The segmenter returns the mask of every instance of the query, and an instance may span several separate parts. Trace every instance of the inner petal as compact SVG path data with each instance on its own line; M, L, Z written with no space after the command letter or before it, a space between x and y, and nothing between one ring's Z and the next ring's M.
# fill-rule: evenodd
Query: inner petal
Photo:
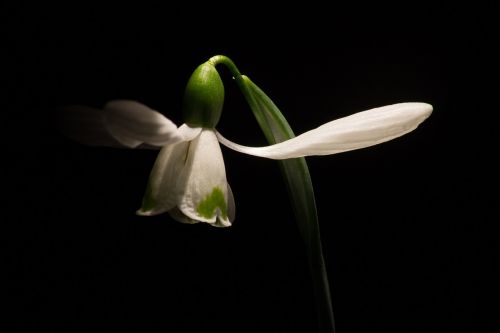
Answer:
M228 220L228 187L227 183L224 163L221 150L216 136L213 129L203 129L200 135L190 143L186 164L178 179L184 184L179 184L180 193L179 197L180 201L178 205L180 210L187 216L192 219L203 222L214 224L219 216L226 221Z

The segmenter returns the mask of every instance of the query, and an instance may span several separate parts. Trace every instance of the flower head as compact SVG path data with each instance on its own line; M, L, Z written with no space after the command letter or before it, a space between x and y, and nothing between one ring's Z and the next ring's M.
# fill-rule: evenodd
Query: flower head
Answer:
M204 222L214 226L223 227L231 226L235 215L235 207L233 195L226 179L225 167L219 142L232 149L250 155L273 159L285 159L316 155L328 155L367 147L393 139L412 131L432 113L432 106L425 103L401 103L375 108L332 121L293 138L265 147L249 147L240 145L223 137L215 128L220 118L224 97L224 89L220 78L213 64L209 61L195 70L188 83L184 98L183 111L185 123L179 127L160 113L138 102L129 100L116 100L107 103L102 110L79 106L67 108L65 128L78 128L83 119L93 125L90 131L66 130L66 134L81 142L96 145L120 146L131 148L161 148L150 175L142 205L136 214L149 216L167 212L175 219L184 223ZM258 89L247 79L250 89Z
M234 218L234 199L226 179L225 168L221 150L214 130L205 128L191 128L184 124L178 130L184 138L179 142L165 146L161 149L153 168L143 201L142 207L136 212L140 215L154 215L167 212L175 219L184 223L206 222L212 225L221 227L230 226Z

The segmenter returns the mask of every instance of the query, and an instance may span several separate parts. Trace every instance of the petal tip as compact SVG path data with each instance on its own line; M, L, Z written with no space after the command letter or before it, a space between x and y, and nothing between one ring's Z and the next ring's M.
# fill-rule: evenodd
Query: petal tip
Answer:
M151 216L156 215L154 211L150 210L144 210L141 208L136 211L136 215L141 216Z
M232 225L231 220L230 222L227 218L225 219L218 215L216 223L211 224L212 226L220 228L231 227Z
M427 119L432 113L433 111L433 107L431 104L418 102L420 103L412 103L415 107L415 111L418 116L419 122L420 123Z
M433 110L433 106L430 104L422 102L411 102L409 103L403 103L405 104L412 108L413 110L426 118L431 114Z
M433 111L433 106L430 104L426 103L422 103L424 108L424 112L426 116L426 118L430 116Z

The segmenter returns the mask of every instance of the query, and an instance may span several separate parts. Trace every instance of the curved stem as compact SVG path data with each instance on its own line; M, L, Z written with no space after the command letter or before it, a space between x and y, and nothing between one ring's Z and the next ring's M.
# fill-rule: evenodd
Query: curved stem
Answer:
M237 80L241 80L241 74L238 69L237 67L231 59L226 56L222 55L217 55L212 57L207 61L209 62L213 65L215 66L219 64L223 64L224 65L229 69L231 73L235 78Z
M221 64L228 68L240 90L244 96L252 111L262 129L267 140L272 144L277 143L276 138L262 125L267 122L263 114L255 111L259 109L260 107L256 99L252 93L249 87L246 83L244 77L240 72L237 67L234 63L229 57L222 55L217 55L210 58L208 62L215 66Z

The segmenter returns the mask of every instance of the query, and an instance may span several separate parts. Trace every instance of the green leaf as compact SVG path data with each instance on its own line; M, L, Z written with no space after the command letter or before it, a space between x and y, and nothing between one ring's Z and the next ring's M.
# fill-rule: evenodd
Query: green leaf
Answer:
M323 257L318 220L313 188L307 164L305 158L296 158L279 161L289 194L299 230L304 240L309 261L313 282L318 311L320 332L335 332L333 312L326 268ZM278 108L264 92L247 77L242 75L240 86L268 142L272 144L290 139L295 136L290 126Z
M323 257L316 206L312 184L307 164L304 158L296 158L278 161L283 174L299 229L304 241L310 268L318 313L319 331L326 333L334 333L335 329L332 305L326 268ZM283 115L269 97L247 77L241 74L235 64L228 57L221 55L216 55L208 61L214 65L223 64L229 69L243 94L259 124L268 142L272 144L284 141L295 137L294 133Z

